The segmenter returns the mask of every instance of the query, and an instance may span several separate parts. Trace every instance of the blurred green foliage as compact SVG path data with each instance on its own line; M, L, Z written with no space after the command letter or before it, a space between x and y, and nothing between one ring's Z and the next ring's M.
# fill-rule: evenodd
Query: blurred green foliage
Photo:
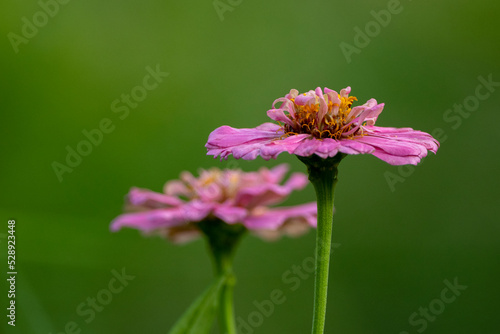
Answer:
M432 320L428 320L425 333L499 333L499 264L498 173L500 166L498 135L500 90L495 91L466 117L445 121L444 112L475 93L479 75L500 82L498 1L401 1L402 10L347 62L339 46L343 42L354 45L355 26L363 30L374 18L370 11L386 10L389 1L243 1L224 13L222 22L211 1L69 1L15 52L8 34L22 35L23 17L30 21L41 8L38 2L5 1L1 11L1 142L0 204L1 234L7 232L7 219L17 219L17 327L8 328L4 314L1 326L7 333L61 333L72 320L83 333L164 333L212 279L212 269L202 240L178 247L157 238L144 238L135 230L110 234L108 224L122 209L124 196L132 185L157 190L184 170L195 172L199 168L231 166L251 170L287 161L295 171L306 171L297 158L283 154L277 161L218 161L204 155L207 135L218 126L253 127L268 120L266 113L273 101L293 88L303 91L323 86L338 90L350 84L361 103L372 97L387 104L377 124L381 126L410 127L428 132L440 127L443 146L415 169L399 169L370 156L349 157L340 164L333 240L340 245L334 252L326 333L416 333L424 325L412 326L408 318L440 296L446 278L469 287ZM273 290L280 289L286 298L253 333L307 333L310 329L312 310L312 277L299 279L299 286L281 278L313 254L314 232L304 237L269 244L249 236L243 241L236 258L236 314L244 320L257 309L254 302L269 299ZM51 164L66 160L66 145L74 148L85 138L81 131L94 129L107 117L115 127L60 183ZM110 104L142 83L148 67L158 67L170 74L121 120ZM108 287L113 268L136 277L90 320L75 313L78 306ZM301 203L315 198L311 185L306 190L291 197L288 204ZM387 171L404 178L391 189L386 179ZM1 273L6 267L5 239L1 239ZM7 285L1 283L2 307L5 311Z

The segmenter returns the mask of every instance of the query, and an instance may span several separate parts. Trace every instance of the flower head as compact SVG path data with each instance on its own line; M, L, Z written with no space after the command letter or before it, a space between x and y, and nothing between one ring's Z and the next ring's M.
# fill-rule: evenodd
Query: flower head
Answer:
M208 170L201 170L198 178L187 172L182 173L180 179L167 182L162 193L136 188L131 189L127 197L126 213L119 216L111 224L111 230L116 231L124 227L136 228L148 233L157 232L176 242L188 241L198 236L202 230L200 224L216 220L231 225L241 224L247 229L264 238L276 238L283 234L299 235L316 225L317 210L315 202L297 206L276 208L270 207L285 200L292 191L304 188L307 183L307 176L301 173L293 173L284 184L280 184L288 170L287 165L280 165L271 169L262 168L257 172L246 173L238 170L220 170L215 168Z
M260 155L265 159L275 158L284 151L300 156L307 157L315 154L322 158L333 157L339 153L348 154L371 154L393 165L416 164L427 155L427 151L437 152L439 144L430 134L408 128L392 128L375 126L375 122L383 109L384 103L378 104L375 99L370 99L363 105L352 107L357 98L350 95L351 87L340 90L340 94L328 88L323 90L319 87L306 93L300 94L294 88L287 95L274 101L272 109L268 110L267 115L278 123L265 123L253 129L237 129L227 126L219 127L210 134L206 145L209 155L219 156L225 159L231 154L236 158L251 160Z

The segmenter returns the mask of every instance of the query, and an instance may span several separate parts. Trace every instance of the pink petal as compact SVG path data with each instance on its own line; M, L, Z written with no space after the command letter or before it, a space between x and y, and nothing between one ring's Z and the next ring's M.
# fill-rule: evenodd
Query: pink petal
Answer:
M352 155L360 154L364 154L371 153L375 151L375 149L373 146L365 144L360 142L355 139L341 139L339 142L339 151L346 154L354 154Z
M340 100L338 96L339 94L335 91L325 87L324 89L325 95L326 93L329 99L332 103L340 104L341 101Z
M321 124L322 121L328 110L328 108L322 91L320 87L317 87L315 92L318 97L319 101L320 107L318 111L317 118L316 117L317 124Z
M301 142L293 152L294 154L302 156L309 156L315 153L317 148L321 145L321 141L315 138L307 138Z
M401 141L407 141L417 143L423 145L426 149L436 153L439 147L439 142L430 135L430 134L409 128L394 128L384 127L368 126L364 127L370 134L372 136L377 136L386 138L390 138L394 140Z
M179 180L171 180L166 183L163 190L166 195L173 196L178 196L180 195L187 196L190 194L190 190L186 187L185 183Z
M268 118L269 117L277 122L281 122L289 125L293 127L294 126L294 122L288 117L286 115L283 110L284 109L271 109L267 111Z
M117 231L124 227L135 228L147 232L157 229L167 227L171 227L184 224L188 222L181 207L175 207L177 208L163 209L157 209L144 212L122 214L112 221L110 228L113 231Z
M349 122L353 119L357 117L362 112L366 109L368 109L373 107L378 104L376 100L372 98L373 99L369 99L364 105L354 107L351 111L348 117L347 116L347 121Z
M184 202L175 197L155 192L145 189L136 188L132 188L128 195L128 200L132 206L139 206L149 208L162 208L170 206L178 206Z
M216 129L210 134L206 146L208 148L221 148L232 147L237 145L246 144L277 138L282 135L282 129L279 125L272 123L265 123L255 128L248 128L238 129L227 126L223 126Z
M359 142L364 143L370 145L374 147L378 150L381 150L388 154L396 156L412 156L423 157L427 155L427 151L424 146L408 142L399 141L388 138L369 136L369 135L355 139Z
M248 212L245 208L226 205L217 206L214 210L214 215L223 221L229 224L241 223L248 214Z
M295 99L298 95L299 94L298 90L294 89L289 90L291 91L284 97L286 98L292 100L290 99Z
M378 105L369 107L370 112L369 113L365 119L365 122L366 120L368 126L373 125L375 124L378 117L383 110L385 104L383 103L379 104ZM376 105L376 100L374 99L370 99L369 102L373 100Z
M300 105L304 105L317 102L316 101L316 95L314 91L310 90L309 92L298 95L295 99L295 104Z
M263 213L260 212L254 215L249 216L244 220L244 224L249 230L272 229L276 229L283 225L288 220L295 220L302 219L307 224L314 227L316 226L317 204L314 202L306 204L292 207L284 207L276 209L270 209Z
M316 140L320 143L318 147L316 148L315 153L317 155L324 159L335 156L338 152L340 146L340 142L336 140L330 138L326 138L322 140Z
M365 136L356 138L351 140L371 146L375 149L371 154L393 165L418 164L422 158L427 155L427 150L436 151L438 147L438 142L428 134L408 128L401 129L391 128L383 128L372 126L364 127L365 132ZM344 143L348 143L347 138Z
M272 158L276 159L279 154L283 152L287 152L292 154L296 148L300 145L303 140L310 137L309 135L305 134L299 135L293 135L281 140L274 140L267 143L260 148L260 154L263 159L268 160Z
M303 188L308 184L307 175L300 173L294 173L284 185L274 184L261 184L251 187L247 187L240 190L236 196L235 205L247 208L278 203L284 200L294 190Z
M271 168L273 169L261 168L259 171L259 173L267 182L272 183L280 183L284 178L286 174L289 170L289 166L286 164L281 164Z
M272 107L274 109L281 109L288 112L292 117L292 118L295 117L295 112L292 101L291 102L290 97L286 97L282 98L279 98L274 101ZM276 107L277 102L278 103L280 102L282 103L280 107ZM290 94L286 95L289 96Z
M201 200L205 201L206 202L211 202L216 201L224 197L224 189L222 189L219 185L215 183L211 183L202 187L198 186L197 187L196 192Z
M142 212L131 213L127 213L119 216L112 222L110 227L112 231L116 231L124 227L136 228L145 232L149 232L153 230L183 225L192 222L202 221L210 212L213 208L213 204L194 200L183 205L171 208L150 210Z
M207 144L205 145L208 150L208 155L221 156L221 158L226 158L232 153L236 158L251 159L255 159L259 154L261 147L280 137L283 133L282 129L279 125L271 123L265 123L257 127L249 129L238 129L227 126L220 127L213 131L209 136Z
M349 86L345 88L340 91L340 96L345 98L349 95L351 91L351 87Z
M372 153L372 154L378 158L392 165L404 165L409 164L416 165L420 162L420 158L416 156L397 156L389 154L383 151L377 150Z
M350 130L342 134L343 137L347 137L357 132L362 125L365 120L369 120L370 125L374 123L374 121L383 110L384 104L379 104L367 109L363 110L355 119L351 120L348 124L343 127L346 128L353 124L356 126Z
M211 202L205 202L199 199L195 199L185 204L182 208L185 216L189 221L193 222L197 222L202 220L206 218L211 212L214 208L215 203Z
M331 157L335 156L338 152L339 143L336 140L328 138L324 139L317 139L313 137L307 136L296 147L291 153L301 156L310 156L316 154L323 158Z

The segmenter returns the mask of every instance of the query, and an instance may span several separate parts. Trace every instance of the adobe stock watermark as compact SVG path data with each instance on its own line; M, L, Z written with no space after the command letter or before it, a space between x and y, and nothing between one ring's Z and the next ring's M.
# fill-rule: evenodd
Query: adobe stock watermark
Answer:
M39 30L47 25L50 19L55 17L58 14L61 7L60 5L67 5L71 0L40 0L36 3L41 8L32 15L31 19L25 16L21 17L21 22L20 35L11 31L7 35L7 37L12 46L15 53L19 53L19 46L22 44L28 44L30 40L37 36Z
M83 302L77 305L75 311L78 316L80 316L85 324L89 324L96 318L96 314L102 312L112 301L115 295L120 293L128 286L130 281L134 280L135 276L127 275L124 268L119 272L113 269L111 272L113 276L109 281L106 288L99 290L96 294L89 297ZM54 334L78 334L82 333L81 325L75 321L70 321L65 324L63 331L57 332ZM52 332L48 333L52 334Z
M500 86L500 82L493 81L493 74L489 74L486 78L481 75L477 77L478 83L475 88L474 93L464 98L463 102L461 104L455 103L452 108L445 110L443 114L443 118L444 122L450 124L451 130L457 130L462 124L464 119L469 118L473 113L479 109L481 102L487 100L496 90ZM415 172L416 167L412 165L403 165L397 167L397 173L387 171L383 174L391 191L394 192L398 183L402 183ZM449 138L444 128L436 128L431 131L431 135L439 141L441 145Z
M434 322L440 314L441 315L445 310L447 305L455 302L460 295L468 288L468 286L459 284L457 276L455 277L452 284L447 278L443 282L445 286L441 291L438 297L429 302L429 304L424 307L419 307L418 311L413 312L408 319L409 325L413 327L412 329L419 333L423 333L428 328L429 322ZM402 331L398 334L410 334L410 331Z
M104 135L112 133L116 128L116 122L109 118L105 117L98 122L96 127L90 130L84 129L81 131L83 139L73 146L68 145L65 147L66 153L66 157L64 163L53 161L51 166L59 182L63 182L63 175L66 173L72 173L82 162L84 157L88 156L93 152L94 148L99 146L103 141ZM123 93L120 97L112 101L110 107L112 112L118 116L119 120L125 120L129 115L131 110L137 108L140 102L144 101L147 97L148 93L158 88L163 81L170 73L161 71L159 63L154 70L149 66L145 67L147 73L140 84L132 88L128 94Z
M271 317L274 313L276 306L283 304L287 300L285 291L278 289L273 289L269 295L269 299L265 299L261 301L255 300L252 302L256 309L249 313L245 318L240 316L236 317L237 327L237 332L240 334L253 334L255 329L263 325L265 319ZM289 269L284 272L281 276L281 280L283 284L288 285L288 289L293 292L300 288L302 282L314 276L315 268L315 260L314 256L310 256L303 259L299 265L294 265ZM330 254L331 254L342 245L339 243L332 243Z
M400 14L404 8L401 4L400 0L389 0L387 3L386 8L378 11L371 10L370 13L373 19L366 23L363 30L359 26L355 26L354 29L355 35L353 39L353 45L343 41L339 45L340 48L348 64L351 63L353 54L360 54L362 50L369 45L373 38L375 38L381 33L382 29L386 27L390 24L393 15Z
M214 0L213 3L214 8L221 22L224 21L224 13L229 11L230 12L231 12L243 2L243 0Z

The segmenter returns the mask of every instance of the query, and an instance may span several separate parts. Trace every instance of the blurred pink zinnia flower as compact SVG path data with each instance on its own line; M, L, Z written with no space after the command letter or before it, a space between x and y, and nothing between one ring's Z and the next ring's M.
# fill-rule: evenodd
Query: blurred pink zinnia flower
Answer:
M231 154L236 158L251 160L260 155L265 159L275 158L284 151L300 156L307 157L315 154L324 159L335 156L339 153L348 154L371 154L392 165L416 164L427 155L427 149L435 154L440 144L429 134L408 128L377 127L375 123L384 106L372 98L363 105L350 108L357 98L349 95L351 88L341 89L340 94L326 87L323 92L320 87L300 95L294 88L285 97L277 99L273 104L273 109L268 110L267 115L280 124L265 123L255 128L238 129L227 126L219 127L210 134L206 145L209 155L219 156L225 159ZM276 107L276 103L282 103L280 107Z
M282 164L272 169L261 168L258 172L247 173L237 170L220 170L215 168L201 171L198 178L187 172L182 173L180 180L167 181L163 194L144 189L132 188L127 197L127 213L120 215L111 224L111 230L116 231L124 227L136 228L145 232L157 232L176 242L185 242L200 235L201 230L198 223L219 220L231 225L239 223L255 234L267 239L274 239L284 234L293 236L303 234L310 227L316 227L317 219L316 202L290 207L272 208L268 206L283 202L293 190L304 188L308 182L307 176L301 173L295 173L282 185L280 184L288 170L287 166Z

